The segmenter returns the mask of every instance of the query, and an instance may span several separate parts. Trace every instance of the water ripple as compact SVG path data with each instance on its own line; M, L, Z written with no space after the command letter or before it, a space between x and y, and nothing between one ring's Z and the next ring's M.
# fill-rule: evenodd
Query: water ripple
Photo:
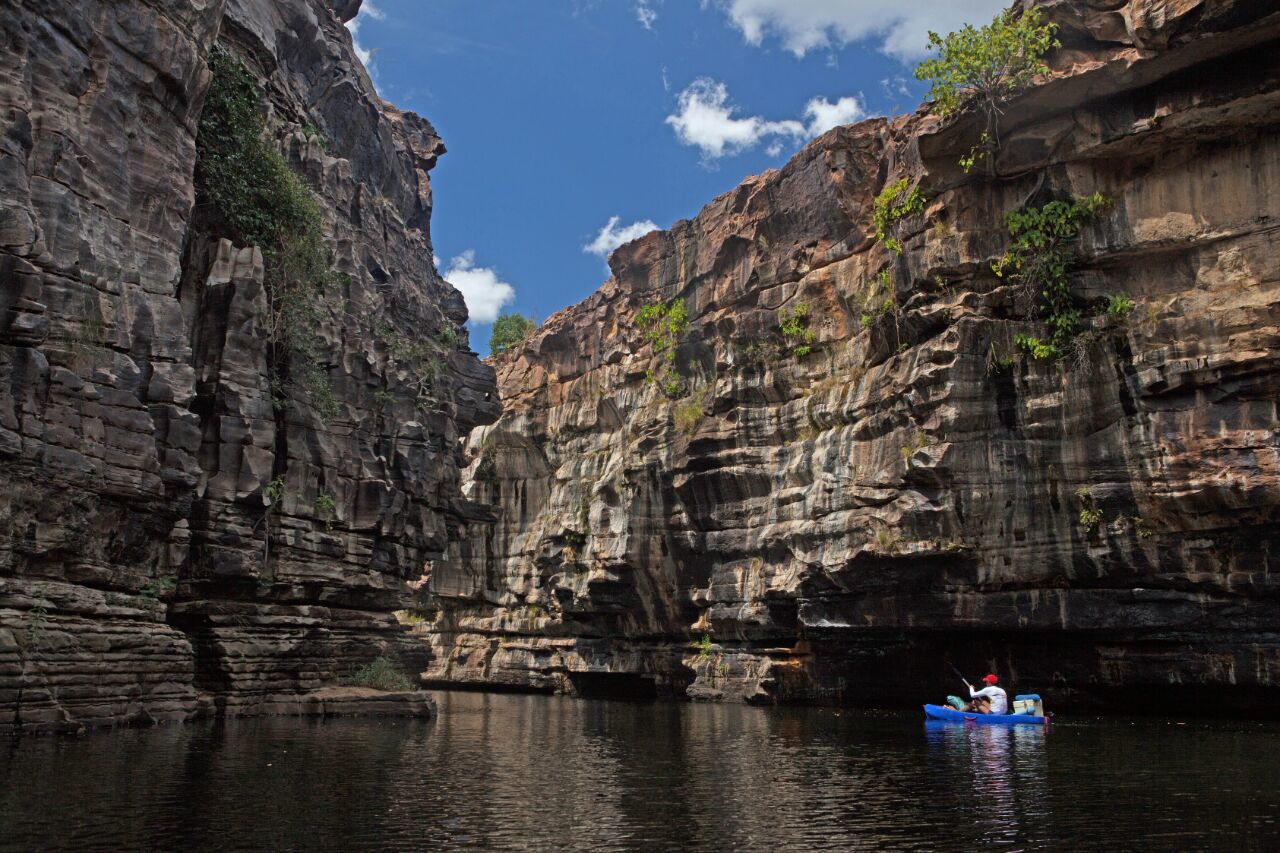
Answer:
M264 720L95 734L81 739L14 739L0 755L0 850L377 850L486 849L513 850L925 850L981 844L1006 849L1276 849L1280 834L1280 731L1272 724L1169 724L1157 721L1083 721L1044 729L925 725L918 715L658 703L589 702L553 697L442 693L438 722Z

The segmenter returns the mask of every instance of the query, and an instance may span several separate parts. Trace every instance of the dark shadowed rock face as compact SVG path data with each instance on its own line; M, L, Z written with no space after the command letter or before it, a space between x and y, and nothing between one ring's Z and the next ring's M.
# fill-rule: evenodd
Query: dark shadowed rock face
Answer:
M330 4L339 20L345 23L353 19L359 14L362 4L362 0L331 0Z
M237 714L275 711L332 712L375 707L362 694L314 693L378 654L420 670L427 658L394 618L426 562L442 555L455 531L476 513L458 492L459 440L476 424L492 422L499 412L492 373L467 349L463 300L434 270L428 231L431 197L427 174L445 149L428 122L381 102L356 58L342 23L322 0L140 3L19 0L0 11L0 37L6 52L0 83L0 730L57 728L140 719L181 719L206 706ZM213 236L193 203L196 133L209 77L207 57L216 42L242 57L267 94L269 136L321 201L326 246L337 274L319 309L319 360L333 387L337 413L324 420L294 394L273 405L268 359L262 253ZM427 341L408 358L404 341ZM334 5L347 18L359 3Z
M747 701L917 702L951 688L950 660L976 677L989 669L1062 705L1180 703L1209 710L1274 708L1280 700L1278 575L1280 475L1280 13L1269 3L1063 2L1041 3L1063 27L1051 78L1009 107L994 177L963 174L956 161L976 141L971 117L941 121L926 112L835 129L809 145L781 170L749 179L689 220L620 248L611 259L613 276L589 299L552 317L526 344L495 359L506 410L499 422L471 435L468 496L498 506L497 521L472 525L444 563L435 563L419 604L434 620L418 629L434 651L429 680L573 692L660 691ZM1033 360L1013 346L1017 333L1045 334L990 265L1006 248L1005 211L1098 190L1115 201L1082 235L1069 282L1085 317L1075 350L1062 360ZM683 396L673 403L644 379L655 360L633 318L642 305L683 298L691 319L676 356ZM871 203L882 187L904 175L932 194L925 212L900 224L901 258L875 242ZM783 345L780 313L806 304L815 351L798 358ZM1107 314L1106 298L1124 292L1136 303L1126 316ZM894 288L874 293L877 273L889 269Z

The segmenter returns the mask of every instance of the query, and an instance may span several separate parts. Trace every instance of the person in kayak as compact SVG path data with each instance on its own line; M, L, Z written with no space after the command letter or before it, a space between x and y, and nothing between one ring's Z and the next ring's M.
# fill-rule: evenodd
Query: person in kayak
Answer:
M1008 702L1006 692L1001 688L997 686L998 678L993 674L987 674L982 680L986 686L981 690L975 691L973 685L966 683L969 689L971 700L985 699L989 701L989 707L983 710L976 701L972 704L973 710L979 713L1004 714L1008 713Z
M981 696L971 702L966 702L958 696L950 695L947 698L944 706L961 712L982 713L984 714L989 713L990 703L989 697Z

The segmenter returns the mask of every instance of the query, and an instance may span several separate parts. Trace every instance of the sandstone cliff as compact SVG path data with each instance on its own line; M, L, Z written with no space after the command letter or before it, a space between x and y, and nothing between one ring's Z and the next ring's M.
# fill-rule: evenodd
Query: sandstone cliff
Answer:
M463 300L434 270L428 228L432 199L427 174L445 148L428 122L382 102L357 58L344 25L360 3L313 0L214 0L205 3L17 0L0 11L0 272L0 731L185 718L197 712L323 711L334 692L314 693L374 656L389 656L419 670L427 659L394 618L427 561L442 554L452 533L477 512L458 493L459 437L499 413L493 373L467 349ZM195 205L197 140L215 46L246 70L261 93L268 141L317 198L329 276L309 315L313 368L329 390L323 418L307 395L279 382L262 248L226 240L210 210Z
M1094 703L1273 708L1280 693L1277 568L1280 474L1280 12L1273 3L1238 0L1039 2L1061 28L1049 75L1008 108L994 166L964 174L957 161L976 142L976 119L917 114L838 128L811 143L780 170L748 179L689 220L620 248L611 258L612 277L590 298L551 317L528 342L494 359L505 409L500 421L471 435L468 496L499 508L496 522L472 523L419 595L431 682L584 693L661 692L737 700L913 703L954 688L948 661L1047 694L1058 707ZM1006 212L1098 192L1113 203L1080 233L1069 283L1083 325L1066 357L1037 360L1014 345L1018 334L1043 334L1011 284L990 266L1007 249ZM645 377L660 362L635 320L638 310L679 299L690 321L678 338L671 395ZM900 258L874 238L873 198L902 176L928 194L926 209L899 222ZM804 305L812 353L780 329ZM1107 312L1107 298L1125 293L1135 304Z

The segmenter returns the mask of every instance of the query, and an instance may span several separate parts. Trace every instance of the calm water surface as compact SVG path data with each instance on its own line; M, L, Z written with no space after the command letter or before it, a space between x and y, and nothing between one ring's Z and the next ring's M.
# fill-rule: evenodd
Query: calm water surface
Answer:
M1280 850L1280 729L1274 724L1096 720L1059 721L1052 730L928 726L915 714L584 701L553 697L441 693L439 721L341 720L324 722L277 719L100 733L82 738L21 738L0 742L0 850L77 849L239 850L466 849L712 850L885 849L955 850L979 844L1008 849Z

